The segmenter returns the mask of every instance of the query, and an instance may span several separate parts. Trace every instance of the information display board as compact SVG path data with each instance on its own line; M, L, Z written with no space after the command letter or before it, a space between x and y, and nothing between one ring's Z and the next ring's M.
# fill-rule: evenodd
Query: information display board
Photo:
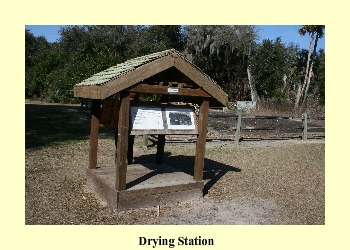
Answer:
M160 129L164 129L162 113L162 109L161 108L153 107L131 107L131 118L132 130L149 130Z
M174 108L166 108L165 110L166 114L168 129L182 130L186 130L191 129L189 130L195 129L195 123L193 115L193 111L191 109L187 109L183 108L182 109Z
M163 107L139 106L132 106L130 111L131 111L130 119L131 119L131 135L152 134L198 134L194 110L188 106L178 106L180 107L174 106L169 107L167 106Z

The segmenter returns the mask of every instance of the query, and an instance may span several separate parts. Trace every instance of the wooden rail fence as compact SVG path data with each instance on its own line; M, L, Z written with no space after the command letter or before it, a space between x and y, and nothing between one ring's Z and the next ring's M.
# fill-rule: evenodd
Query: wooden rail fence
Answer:
M260 131L272 131L277 130L273 127L254 127L244 126L244 122L241 120L248 119L281 119L296 120L300 120L301 122L300 126L294 128L295 130L300 129L301 131L300 136L303 141L306 141L308 138L308 134L317 135L320 137L325 137L325 132L310 132L311 129L325 129L325 127L323 126L312 127L308 125L311 121L316 120L325 120L325 117L315 117L311 119L306 112L303 113L301 118L299 117L272 116L256 116L242 115L242 111L238 109L236 115L213 115L208 117L217 118L236 118L236 127L230 127L231 132L235 129L234 140L237 145L241 139L241 131Z
M268 119L272 120L283 119L291 120L300 121L300 126L294 127L293 130L299 130L302 132L296 133L291 134L300 134L297 136L303 140L301 141L306 141L312 135L316 135L319 137L325 137L325 132L310 132L310 130L315 129L325 129L324 125L315 127L309 126L310 122L320 120L325 120L325 117L314 117L311 119L305 111L301 117L274 116L258 116L242 115L242 111L238 110L236 114L229 115L227 114L209 114L209 118L232 118L236 119L236 124L228 129L230 131L235 131L234 136L234 141L236 145L245 138L241 137L241 131L259 131L271 132L276 131L276 127L255 127L247 126L243 123L245 119ZM143 144L147 146L149 141L148 135L143 135ZM211 130L213 128L208 127L208 130ZM226 130L220 130L221 132Z

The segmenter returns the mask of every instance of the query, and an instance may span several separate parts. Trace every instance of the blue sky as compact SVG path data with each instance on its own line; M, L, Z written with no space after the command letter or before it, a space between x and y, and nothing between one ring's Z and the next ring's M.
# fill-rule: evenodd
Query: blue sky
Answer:
M259 30L259 34L261 38L258 42L260 42L264 39L268 39L273 40L278 37L281 37L283 43L288 44L292 42L299 45L303 49L309 49L310 37L307 33L303 36L298 35L298 30L300 27L300 25L258 25L256 26ZM26 25L26 29L29 29L31 33L32 33L36 36L44 36L48 42L56 42L59 38L59 34L58 32L62 26L58 25ZM325 37L319 40L318 45L318 49L325 49Z
M257 28L261 30L260 31L259 33L261 37L260 42L264 39L268 39L273 40L278 37L281 37L282 41L282 43L288 44L292 42L299 45L301 49L308 49L310 44L310 35L308 34L303 35L305 36L300 36L298 32L298 29L302 26L300 25L257 25ZM317 49L321 49L319 48L325 49L325 34L324 37L318 40Z

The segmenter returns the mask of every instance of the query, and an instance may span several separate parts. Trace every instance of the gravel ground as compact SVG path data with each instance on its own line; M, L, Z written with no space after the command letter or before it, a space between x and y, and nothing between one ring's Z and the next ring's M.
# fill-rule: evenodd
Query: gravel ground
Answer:
M146 209L137 209L114 213L86 186L85 169L88 164L89 142L85 127L76 139L66 140L59 140L59 133L69 133L63 129L87 126L88 115L81 112L78 107L65 107L64 112L74 116L74 124L68 119L62 119L61 126L54 128L55 136L49 137L53 129L45 129L46 122L40 123L42 128L41 134L36 132L33 123L39 125L38 120L43 114L40 105L26 105L26 141L25 164L25 224L181 224L299 224L325 224L325 139L310 140L303 142L299 139L285 140L242 141L238 146L229 140L208 140L207 145L204 174L205 186L203 198L175 204L168 204ZM182 138L167 135L165 163L190 174L194 163L195 144L190 137ZM112 165L114 161L113 138L102 129L99 142L98 165ZM154 161L156 148L152 146L147 147L143 146L141 137L136 137L134 149L135 161ZM55 106L50 106L47 110L52 110Z

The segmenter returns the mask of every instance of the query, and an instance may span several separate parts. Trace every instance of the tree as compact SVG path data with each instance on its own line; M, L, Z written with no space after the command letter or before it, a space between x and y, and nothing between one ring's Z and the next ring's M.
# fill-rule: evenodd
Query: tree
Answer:
M45 37L42 36L36 37L28 30L26 28L25 33L25 66L28 67L32 67L37 63L42 60L45 56L50 47L50 45L47 41Z
M25 97L41 97L42 93L45 86L44 85L46 78L46 74L48 69L46 67L42 67L42 62L46 59L51 47L44 36L35 37L29 30L25 30Z
M185 54L198 66L203 69L206 73L214 78L229 95L229 101L239 100L254 99L254 89L250 88L252 78L248 78L250 53L255 39L258 37L254 26L227 26L220 25L216 26L185 26L185 39L186 43L185 50Z
M309 91L315 96L314 100L316 100L318 105L324 105L325 103L325 53L323 49L320 49L316 55L315 57L313 70L313 74L312 83L310 86L310 90Z
M317 46L318 39L323 37L324 33L325 26L323 25L303 25L298 31L300 35L304 35L308 32L311 37L310 38L310 43L307 62L306 65L305 74L303 80L298 85L298 90L296 94L295 104L295 108L299 108L300 100L303 96L303 100L302 103L304 103L307 97L307 95L310 85L312 74L312 70L314 62L316 56Z
M273 41L265 38L262 43L257 46L252 56L252 69L255 80L255 85L259 96L268 99L274 99L278 101L291 102L294 95L295 86L299 80L300 65L300 50L298 46L292 43L287 45L283 44L280 37L278 37Z
M146 29L144 41L145 47L149 47L148 48L149 53L152 53L169 49L173 48L177 50L182 51L184 46L183 35L181 31L181 25L154 25L150 26Z
M39 98L54 102L77 102L78 100L73 97L73 86L96 73L129 59L165 49L174 48L180 50L183 48L183 34L181 31L181 26L137 26L115 25L94 25L76 26L66 26L60 30L61 37L57 43L49 44L44 37L35 37L28 31L26 31L26 96Z

